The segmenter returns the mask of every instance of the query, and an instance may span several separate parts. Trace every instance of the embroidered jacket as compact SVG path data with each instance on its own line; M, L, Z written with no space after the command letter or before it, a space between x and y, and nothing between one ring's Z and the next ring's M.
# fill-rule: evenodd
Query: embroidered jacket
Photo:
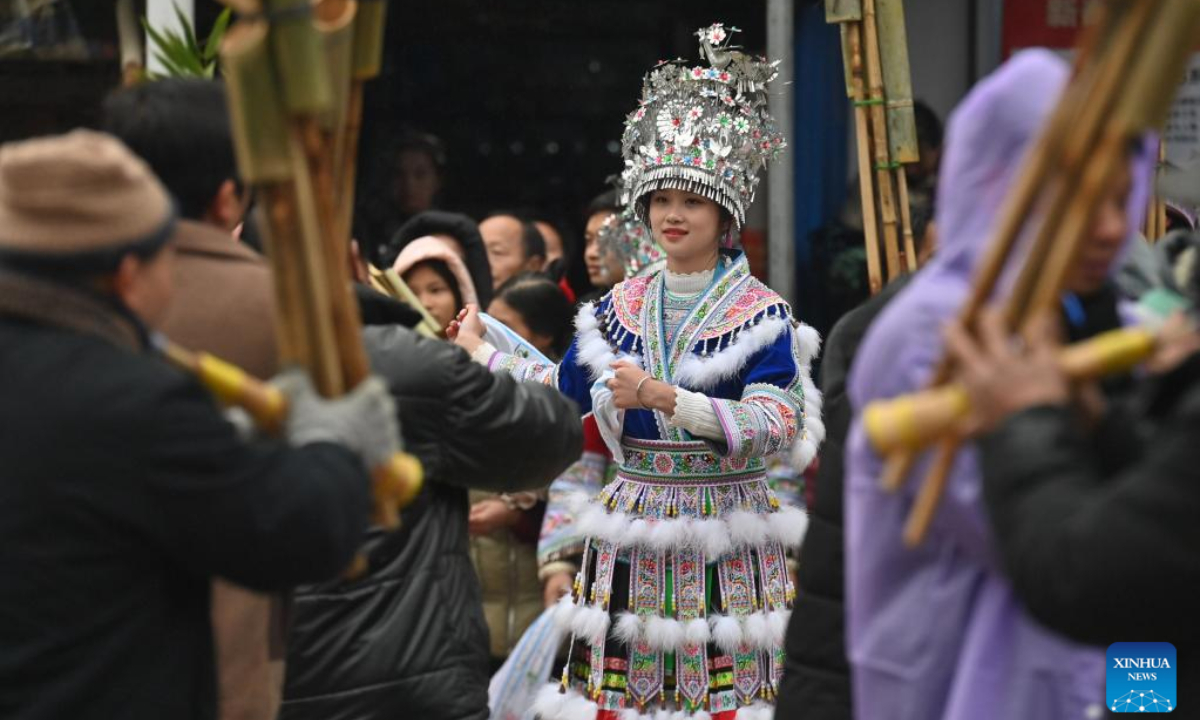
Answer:
M669 343L662 313L664 273L622 281L600 301L583 306L576 319L577 337L560 365L530 361L497 352L488 363L492 370L509 372L519 379L554 385L578 402L585 413L592 410L591 385L618 359L628 359L645 368L655 378L708 396L725 433L724 441L715 443L715 453L728 458L764 458L787 450L796 444L794 459L798 472L810 463L825 432L820 420L820 396L810 377L810 363L820 346L817 332L793 319L789 304L751 275L744 254L734 253L727 268L700 297ZM624 416L624 436L631 439L681 441L695 440L685 430L673 426L662 412L630 409Z

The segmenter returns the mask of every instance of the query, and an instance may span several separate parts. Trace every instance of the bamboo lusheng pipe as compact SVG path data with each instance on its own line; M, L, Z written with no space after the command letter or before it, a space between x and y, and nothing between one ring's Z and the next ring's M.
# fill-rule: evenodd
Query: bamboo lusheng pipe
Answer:
M423 317L416 329L419 333L435 339L441 337L441 329L438 323L423 305L399 275L393 269L381 270L372 265L368 265L368 272L371 283L382 292L407 305L417 311Z
M364 89L365 83L378 75L382 64L383 37L386 21L386 3L382 0L362 0L358 5L354 23L352 75L347 100L348 104L343 131L341 136L340 163L336 166L338 174L335 178L335 189L337 193L337 207L336 228L337 234L348 242L352 235L356 190L357 163L362 124Z
M1080 117L1067 138L1059 162L1050 173L1054 195L1005 308L1006 325L1013 330L1022 331L1026 320L1038 311L1048 311L1057 304L1070 269L1095 211L1101 190L1110 183L1114 172L1125 159L1123 146L1134 133L1133 126L1119 131L1113 127L1113 118L1130 99L1128 92L1122 92L1124 81L1132 75L1133 54L1150 31L1161 7L1158 0L1144 0L1132 8L1131 21L1120 26L1112 44L1113 50L1100 60L1095 91L1084 96ZM904 531L905 544L913 548L922 542L931 525L961 443L959 438L952 435L939 443L933 465L920 490Z
M971 292L959 316L964 326L972 327L975 318L995 289L1007 260L1013 249L1042 189L1041 181L1061 155L1063 146L1078 121L1078 116L1100 74L1093 61L1096 51L1106 40L1105 33L1117 26L1109 24L1110 13L1116 12L1118 17L1123 17L1127 6L1110 7L1102 4L1098 11L1101 15L1094 24L1087 26L1081 36L1073 74L1074 80L1067 88L1038 139L1022 160L1015 187L1006 198L999 214L999 224L986 250L972 284ZM881 485L885 490L894 492L903 485L917 459L916 452L900 451L886 458L881 477ZM947 382L953 366L944 358L937 366L928 387L935 387Z
M243 370L208 353L190 351L160 336L155 341L163 355L175 366L197 377L222 405L240 407L248 413L259 428L271 435L278 435L282 430L287 411L287 398L276 388L253 377Z
M243 60L225 66L245 75L229 84L231 116L235 125L248 129L272 119L280 124L256 136L282 140L284 157L264 162L258 142L237 143L239 168L250 171L245 178L259 186L264 199L269 256L276 274L281 358L308 368L320 393L337 397L365 377L369 368L362 345L357 307L350 292L347 252L333 252L331 179L315 118L327 107L329 91L317 36L306 0L277 0L269 4L274 25L256 35L248 30L229 33L222 50L224 57ZM391 530L399 525L399 509L419 490L402 471L403 461L393 461L373 471L375 522ZM267 54L261 49L268 44L273 52ZM243 139L256 137L247 129Z
M875 163L875 186L878 192L879 214L889 281L896 279L903 273L900 257L898 219L892 170L893 166L888 139L886 104L877 25L875 14L875 0L863 0L863 20L861 24L866 61L866 74L869 96L867 101L871 120L873 155Z
M971 406L965 390L959 383L949 383L936 388L869 404L863 411L863 427L875 451L884 455L898 449L919 450L948 434L968 416ZM1058 365L1064 375L1074 381L1087 381L1127 371L1145 361L1154 351L1157 341L1156 333L1148 328L1135 327L1109 331L1062 349L1058 356Z
M850 58L852 97L855 113L857 152L862 210L862 219L867 261L869 287L872 295L878 294L883 286L878 229L870 156L869 123L864 75L862 28L861 23L848 23L842 26Z
M288 411L287 398L277 388L254 377L240 368L207 353L190 351L160 336L156 342L163 354L172 364L194 375L224 406L241 408L249 414L259 428L270 435L278 435L283 429ZM419 460L407 453L395 453L384 468L373 469L373 483L388 482L387 475L395 475L405 478L405 495L400 498L401 506L409 505L419 492L424 480L424 470Z
M1036 264L1040 280L1029 285L1027 295L1013 294L1006 313L1010 328L1023 333L1028 318L1055 308L1104 193L1128 158L1128 147L1139 135L1165 121L1176 85L1158 82L1163 74L1181 77L1195 33L1200 29L1200 4L1192 0L1144 0L1133 7L1133 22L1121 27L1115 43L1117 51L1109 54L1099 84L1103 92L1084 107L1085 118L1113 94L1121 100L1101 120L1105 127L1098 140L1099 148L1068 143L1064 166L1067 176L1057 183L1060 194L1073 196L1060 225L1047 228L1061 217L1051 211L1041 233L1054 241L1045 256L1045 262ZM919 544L930 527L958 442L952 438L941 445L939 457L905 529L905 542L911 546ZM1132 45L1138 49L1135 57L1129 57L1121 51ZM1033 259L1027 259L1024 270L1032 272Z

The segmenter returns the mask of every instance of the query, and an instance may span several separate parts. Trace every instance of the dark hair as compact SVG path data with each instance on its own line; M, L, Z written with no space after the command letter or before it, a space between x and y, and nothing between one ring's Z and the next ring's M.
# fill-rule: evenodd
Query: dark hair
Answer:
M412 131L406 131L400 138L397 144L394 158L398 160L399 156L405 152L420 152L426 154L430 159L438 175L443 175L447 165L447 158L444 145L439 138L431 134Z
M502 300L521 316L532 332L552 338L552 347L560 358L565 353L573 335L573 307L556 284L545 276L535 273L524 273L508 280L498 290L494 300Z
M222 82L194 79L163 79L112 92L103 103L101 129L117 137L146 162L177 201L181 216L191 219L201 218L225 181L238 179L224 88Z
M921 147L940 148L943 143L943 125L937 115L925 102L917 100L913 105L918 143Z
M403 278L407 282L408 277L417 269L423 267L428 267L446 282L454 296L456 309L460 309L464 306L464 302L462 292L458 282L448 265L445 261L434 259L429 259L416 263L403 273Z
M602 193L591 200L586 207L584 218L585 220L598 213L605 212L621 212L621 207L618 191L614 189Z

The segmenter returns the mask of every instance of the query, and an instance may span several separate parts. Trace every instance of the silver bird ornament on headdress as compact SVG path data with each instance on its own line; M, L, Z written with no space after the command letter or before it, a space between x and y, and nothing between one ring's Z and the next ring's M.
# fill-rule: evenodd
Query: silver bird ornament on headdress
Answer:
M748 55L727 42L739 29L717 24L699 30L700 51L709 66L688 66L682 61L661 63L645 76L640 105L626 117L622 146L625 167L622 177L622 201L633 206L643 222L647 222L647 194L658 189L679 189L705 196L729 211L737 228L744 226L746 210L754 198L761 170L787 146L767 110L766 85L778 75L777 63Z

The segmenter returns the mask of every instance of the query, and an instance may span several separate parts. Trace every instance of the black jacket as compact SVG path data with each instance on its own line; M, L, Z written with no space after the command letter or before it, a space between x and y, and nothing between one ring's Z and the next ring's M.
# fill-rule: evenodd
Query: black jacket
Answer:
M467 487L507 490L545 486L581 454L582 432L577 406L553 389L493 375L452 344L423 338L406 329L394 327L367 328L366 339L374 370L388 381L399 405L406 449L421 458L427 472L426 490L403 516L403 529L387 537L373 530L366 547L372 571L362 580L301 589L295 601L282 720L387 719L487 719L488 630L484 620L478 582L470 561L467 532Z
M244 445L197 382L133 345L6 315L0 318L0 600L0 718L94 718L215 718L214 662L209 614L210 576L221 575L249 588L272 591L338 574L359 544L368 508L368 475L355 454L328 443L293 450L273 441Z
M799 591L785 641L787 663L777 705L777 717L802 717L808 720L849 720L852 716L850 674L846 658L844 621L843 480L843 452L852 412L846 392L846 381L854 356L872 321L908 281L907 275L889 284L883 291L839 320L826 340L820 368L826 438L822 447L815 485L815 500L809 512L809 525L798 561Z
M1134 433L1143 419L1143 442L1123 444L1132 451L1121 462L1099 457L1068 408L1039 406L1013 416L980 442L986 503L1006 570L1017 594L1033 616L1048 627L1079 641L1106 647L1113 642L1172 642L1178 650L1179 705L1190 715L1200 706L1200 626L1196 611L1196 591L1200 586L1200 357L1195 357L1150 388L1146 410L1138 416L1126 413L1122 423L1126 436Z

